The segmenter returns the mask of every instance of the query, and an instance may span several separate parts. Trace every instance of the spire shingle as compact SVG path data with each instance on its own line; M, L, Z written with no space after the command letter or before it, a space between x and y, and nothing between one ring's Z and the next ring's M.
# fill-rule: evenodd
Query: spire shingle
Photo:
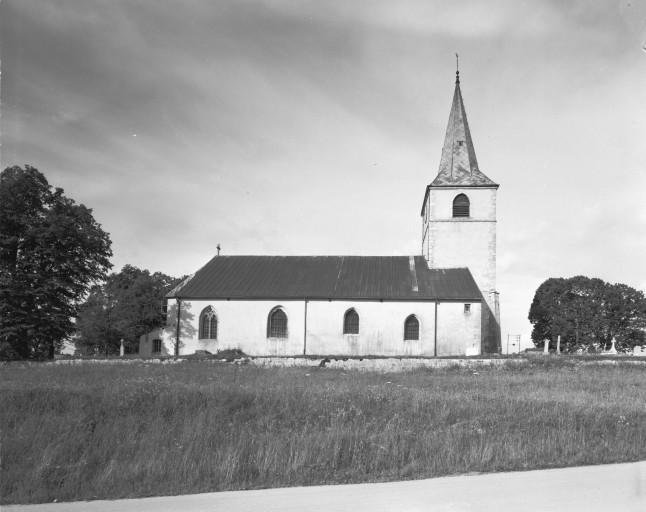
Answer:
M498 186L479 170L475 152L468 124L460 87L459 74L456 72L456 82L452 105L442 151L438 174L430 186Z

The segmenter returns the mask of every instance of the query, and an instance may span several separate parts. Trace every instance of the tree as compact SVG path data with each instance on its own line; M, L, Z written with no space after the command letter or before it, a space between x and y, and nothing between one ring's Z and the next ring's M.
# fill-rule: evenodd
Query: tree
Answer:
M626 348L643 343L646 326L646 299L643 293L624 284L609 284L600 279L576 276L568 279L551 278L542 283L536 291L529 313L529 320L533 324L532 339L537 346L542 347L546 341L555 343L557 336L561 336L562 347L571 350L577 348L600 346L607 346L613 338L617 339L620 348Z
M75 347L81 352L87 354L95 354L100 353L109 354L119 350L120 334L116 329L111 319L113 314L114 305L112 301L109 301L101 285L95 285L91 289L86 300L79 308L79 312L76 320L77 336L75 340Z
M625 348L644 343L646 324L646 298L643 292L630 287L624 284L607 285L605 297L603 316L603 332L604 338L608 343L613 337L617 339L620 348Z
M600 279L581 276L576 276L563 281L567 290L563 304L564 312L571 324L572 329L568 334L566 345L577 348L584 345L584 341L601 344L603 340L602 316L604 296L607 284Z
M77 321L79 336L76 342L77 346L87 353L101 352L109 354L118 352L121 338L124 340L125 348L130 351L136 350L140 336L165 325L166 319L161 313L161 305L165 294L182 281L159 272L151 273L147 270L138 268L131 265L125 265L120 272L109 275L104 284L93 288L85 303L81 306Z
M55 351L74 330L73 318L77 313L79 304L93 284L102 280L111 266L109 259L112 254L109 236L93 218L92 210L65 196L63 189L50 186L44 175L31 166L22 167L7 167L0 175L0 358L53 358Z
M566 291L565 280L561 278L550 278L540 285L535 294L529 313L529 320L533 325L532 340L537 346L542 347L545 341L549 342L559 334L564 334L570 330L570 326L565 315L563 313L563 304Z

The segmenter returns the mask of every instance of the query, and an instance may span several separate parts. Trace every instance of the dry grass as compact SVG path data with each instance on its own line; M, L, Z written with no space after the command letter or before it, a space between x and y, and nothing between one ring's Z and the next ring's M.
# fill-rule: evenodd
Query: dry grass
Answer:
M601 367L536 362L520 368L421 371L393 374L360 373L321 369L265 369L196 361L165 365L134 363L127 365L30 366L8 365L0 369L0 400L2 439L2 475L0 491L3 504L174 494L221 490L418 478L468 472L514 470L646 459L646 373L642 367L623 366Z

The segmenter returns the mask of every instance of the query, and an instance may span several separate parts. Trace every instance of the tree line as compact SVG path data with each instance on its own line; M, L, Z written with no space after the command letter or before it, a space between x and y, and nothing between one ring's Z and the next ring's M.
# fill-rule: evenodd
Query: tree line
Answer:
M551 348L556 348L557 337L561 335L561 347L568 351L581 349L585 351L608 349L614 337L617 343L616 348L626 350L645 343L646 325L646 299L643 292L624 284L611 284L600 279L580 276L569 278L550 278L543 282L536 291L529 313L529 319L533 326L531 338L537 347L543 348L545 343L549 343Z
M77 348L83 353L116 353L122 338L128 350L136 350L139 336L166 323L161 309L162 297L180 281L159 272L152 273L127 264L120 272L108 275L112 253L109 235L93 217L92 210L65 195L63 189L51 186L43 174L31 166L12 166L0 172L0 359L51 359L63 346L64 341L74 337Z
M166 324L166 319L162 307L165 295L182 280L159 272L151 273L147 270L138 268L127 264L120 272L110 274L102 284L93 286L89 291L87 298L80 306L76 323L77 335L74 339L77 352L83 355L103 354L109 355L118 353L123 339L126 352L137 352L140 336Z
M65 340L72 339L81 354L113 354L118 352L122 339L127 351L136 351L140 336L166 324L161 306L164 296L183 279L127 265L119 272L110 274L112 250L109 236L95 220L90 209L66 196L62 189L51 186L41 172L31 166L6 168L0 175L0 359L52 359ZM565 350L606 348L614 338L620 349L644 344L646 328L646 300L643 292L622 284L611 284L597 278L577 276L570 278L551 278L542 283L536 291L529 313L529 319L533 326L532 341L540 348L547 342L554 348L558 335Z

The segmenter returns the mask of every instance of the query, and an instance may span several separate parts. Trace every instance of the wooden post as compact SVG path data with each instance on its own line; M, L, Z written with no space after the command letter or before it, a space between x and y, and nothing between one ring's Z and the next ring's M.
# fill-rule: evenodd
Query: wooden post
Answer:
M307 349L307 310L308 300L304 298L304 332L303 337L304 335L303 344L303 355L306 355Z
M435 304L434 319L434 357L437 357L437 335L438 327L437 329L438 315L438 303L436 300Z
M558 335L557 338L557 342L556 353L557 355L560 354L560 349L561 335Z

